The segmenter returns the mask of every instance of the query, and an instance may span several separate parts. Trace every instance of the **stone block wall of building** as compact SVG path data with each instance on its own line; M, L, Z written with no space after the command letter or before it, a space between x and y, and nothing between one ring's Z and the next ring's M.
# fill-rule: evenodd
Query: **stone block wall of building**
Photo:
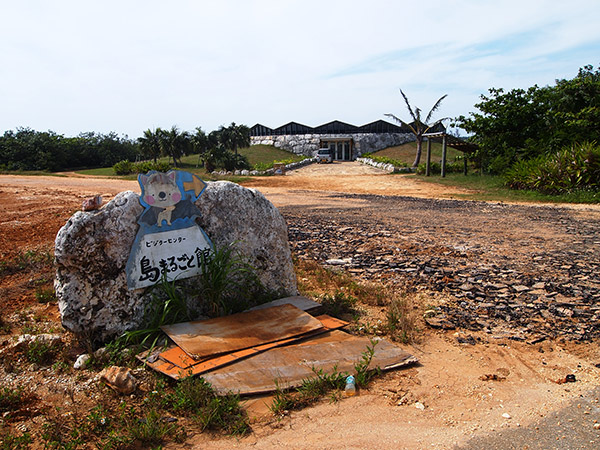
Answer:
M353 159L360 156L365 153L374 152L390 147L401 145L405 143L414 141L416 137L411 133L357 133L353 134L314 134L292 135L260 136L251 136L251 145L263 144L264 145L270 145L301 155L312 157L319 148L322 140L333 140L352 139L354 143L353 148Z

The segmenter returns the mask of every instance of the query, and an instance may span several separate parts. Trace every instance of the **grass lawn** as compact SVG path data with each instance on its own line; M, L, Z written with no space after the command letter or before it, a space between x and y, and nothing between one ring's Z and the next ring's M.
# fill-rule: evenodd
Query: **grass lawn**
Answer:
M452 173L443 178L437 174L430 177L415 175L418 179L433 183L456 187L460 187L476 191L475 193L458 195L455 197L466 199L475 200L492 201L546 203L600 203L600 192L596 193L592 192L581 192L559 195L546 195L535 191L519 190L513 190L504 186L504 178L500 176L485 175L481 175L474 173L466 175L456 173Z
M242 148L237 151L246 157L252 167L259 165L261 170L272 167L273 163L284 160L301 161L304 157L272 146L262 145L256 145L246 148ZM199 166L199 158L197 154L183 156L180 161L182 163L176 168L194 173L206 179L212 179L211 175L206 173L205 169ZM101 168L78 170L77 173L87 175L116 177L112 167ZM172 163L172 158L162 157L158 161ZM136 179L138 175L129 175L118 178L132 179ZM231 176L227 178L231 180Z
M416 142L411 142L399 146L391 147L373 153L373 156L381 156L386 157L404 162L410 166L414 161L416 153ZM438 143L432 142L431 151L431 162L441 162L442 154L442 144ZM447 162L451 162L455 161L456 156L462 156L462 152L447 146ZM422 146L421 164L426 162L427 148L427 144L425 141Z
M254 145L250 147L239 149L239 153L247 157L251 165L253 166L257 164L272 164L273 162L286 160L301 161L304 157L285 150L280 149L273 146L258 144L260 145Z

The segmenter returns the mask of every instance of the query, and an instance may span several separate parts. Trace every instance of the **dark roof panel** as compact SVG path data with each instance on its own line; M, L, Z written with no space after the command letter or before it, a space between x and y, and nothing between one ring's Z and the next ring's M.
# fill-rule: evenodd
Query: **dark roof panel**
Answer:
M411 131L408 127L404 126L399 126L388 122L383 120L378 120L365 125L360 127L360 132L363 133L410 133Z
M287 124L277 128L273 131L275 135L287 135L306 134L314 133L314 129L305 125L294 122L291 122Z
M296 122L290 122L277 128L273 129L260 124L254 125L251 129L250 136L257 136L288 135L311 134L342 134L365 133L409 133L412 131L405 125L399 126L382 120L378 120L362 126L358 127L354 125L336 120L313 128ZM435 131L439 128L435 126Z
M273 129L270 128L260 124L255 124L250 130L250 136L268 136L273 135Z
M315 133L320 134L339 134L358 133L359 128L353 125L349 124L336 120L331 122L315 127Z

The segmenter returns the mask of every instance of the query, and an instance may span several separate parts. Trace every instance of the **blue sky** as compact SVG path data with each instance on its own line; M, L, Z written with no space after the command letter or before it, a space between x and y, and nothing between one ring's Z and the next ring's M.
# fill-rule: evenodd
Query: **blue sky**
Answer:
M414 105L426 112L440 96L448 94L437 117L453 117L475 111L474 105L490 87L513 88L552 84L556 78L572 78L584 64L600 65L600 3L596 0L494 0L461 0L450 2L286 0L204 1L106 0L102 1L26 0L1 4L3 25L0 29L0 132L22 126L73 136L85 131L115 132L137 138L147 128L178 126L183 131L202 127L207 132L232 122L277 127L293 120L313 127L335 119L360 125L384 118L385 112L409 118L398 89L402 88Z

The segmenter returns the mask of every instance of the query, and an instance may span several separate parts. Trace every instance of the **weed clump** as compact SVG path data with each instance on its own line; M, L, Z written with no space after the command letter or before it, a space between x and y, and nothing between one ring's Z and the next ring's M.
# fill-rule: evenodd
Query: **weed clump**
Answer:
M303 380L301 385L295 389L289 390L281 389L276 380L276 389L273 401L270 407L271 412L276 415L280 415L290 410L297 410L313 404L317 402L327 394L331 394L330 397L332 401L338 401L341 397L349 372L339 372L336 364L329 374L321 368L311 368L315 376ZM381 373L380 367L372 368L371 364L374 354L377 341L371 340L370 344L362 354L360 360L354 364L354 371L357 388L366 388L373 378Z
M354 297L341 291L336 291L333 295L325 294L320 299L323 310L324 313L335 317L341 318L348 315L354 316L359 314L359 312L356 308L357 303L357 299Z
M25 355L29 362L41 365L49 365L55 360L58 353L58 348L50 342L42 340L33 340L26 346Z
M220 431L234 435L243 435L250 431L250 427L248 417L241 405L240 396L235 394L217 395L212 386L201 377L188 377L179 381L172 392L165 394L161 394L165 389L165 385L160 381L148 402L157 401L162 407L174 413L193 418L200 426L202 430Z

